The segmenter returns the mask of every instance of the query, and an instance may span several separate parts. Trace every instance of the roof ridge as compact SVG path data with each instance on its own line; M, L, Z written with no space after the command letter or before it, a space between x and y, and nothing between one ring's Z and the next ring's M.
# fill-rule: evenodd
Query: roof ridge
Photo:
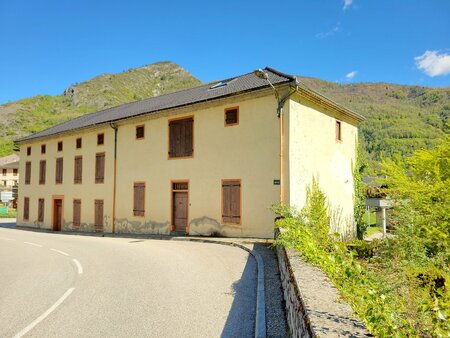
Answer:
M277 75L287 78L294 81L295 79L296 81L297 77L293 75L281 72L269 66L266 66L265 69L271 72L276 74Z

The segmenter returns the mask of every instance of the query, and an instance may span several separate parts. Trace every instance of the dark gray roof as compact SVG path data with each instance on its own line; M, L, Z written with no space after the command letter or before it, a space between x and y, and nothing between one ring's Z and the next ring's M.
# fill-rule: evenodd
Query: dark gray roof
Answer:
M29 135L16 141L19 142L58 134L95 125L112 122L140 115L192 104L216 99L234 95L238 93L247 92L270 86L265 79L259 79L253 72L247 74L224 80L211 83L194 88L142 100L114 107L94 113L84 115L42 131ZM264 70L268 75L270 82L275 85L295 81L295 76L284 74L267 66Z

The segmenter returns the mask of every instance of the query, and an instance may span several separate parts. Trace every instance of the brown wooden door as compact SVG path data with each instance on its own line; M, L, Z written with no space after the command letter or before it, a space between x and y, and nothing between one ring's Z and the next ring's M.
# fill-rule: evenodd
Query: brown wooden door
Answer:
M173 219L174 231L186 232L187 225L188 219L188 192L173 192Z
M103 230L103 218L104 220L103 213L103 200L95 200L95 223L94 228L95 226L95 231L99 231L102 232Z
M54 201L54 205L53 212L54 210L53 221L53 230L56 231L61 231L62 221L62 200L60 199L55 199Z

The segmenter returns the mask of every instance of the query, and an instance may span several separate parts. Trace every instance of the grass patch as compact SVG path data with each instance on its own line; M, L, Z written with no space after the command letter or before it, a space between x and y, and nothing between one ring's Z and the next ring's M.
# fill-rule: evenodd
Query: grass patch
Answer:
M367 228L367 233L366 237L370 236L376 233L384 231L382 230L384 229L380 226L371 226Z
M7 212L4 212L0 211L0 218L16 218L17 216L17 211L9 207Z

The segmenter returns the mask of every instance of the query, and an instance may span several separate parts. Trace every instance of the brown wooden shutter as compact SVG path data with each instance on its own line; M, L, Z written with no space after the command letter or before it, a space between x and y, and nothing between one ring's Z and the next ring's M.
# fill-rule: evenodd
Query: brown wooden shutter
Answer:
M58 185L59 184L63 183L63 158L57 158L56 161L55 181Z
M184 137L184 147L183 151L184 155L182 156L192 156L193 154L193 118L185 120L184 127L185 132Z
M24 206L23 213L24 211L23 219L25 220L29 220L29 199L28 197L24 197Z
M45 184L46 178L46 160L42 160L40 161L39 174L39 184Z
M77 184L81 184L82 182L82 156L75 156L74 165L74 183Z
M38 199L38 222L44 222L44 199Z
M169 126L169 157L185 157L193 155L193 118L188 118L180 120L170 121Z
M102 231L103 229L103 200L95 200L95 230L98 231Z
M176 157L178 156L177 151L177 138L179 138L179 134L177 121L171 121L169 124L169 136L170 140L169 155L171 157Z
M27 161L29 162L26 162L25 171L25 184L30 184L31 182L31 162Z
M145 183L141 182L137 182L135 183L134 184L134 203L133 212L135 216L144 216L145 212Z
M79 199L75 199L73 202L73 226L77 228L79 228L81 223L81 200Z
M223 181L222 186L222 217L224 223L239 224L241 223L241 184L239 180L234 180L232 181Z
M95 178L95 183L104 183L105 160L105 153L97 153L96 156Z

